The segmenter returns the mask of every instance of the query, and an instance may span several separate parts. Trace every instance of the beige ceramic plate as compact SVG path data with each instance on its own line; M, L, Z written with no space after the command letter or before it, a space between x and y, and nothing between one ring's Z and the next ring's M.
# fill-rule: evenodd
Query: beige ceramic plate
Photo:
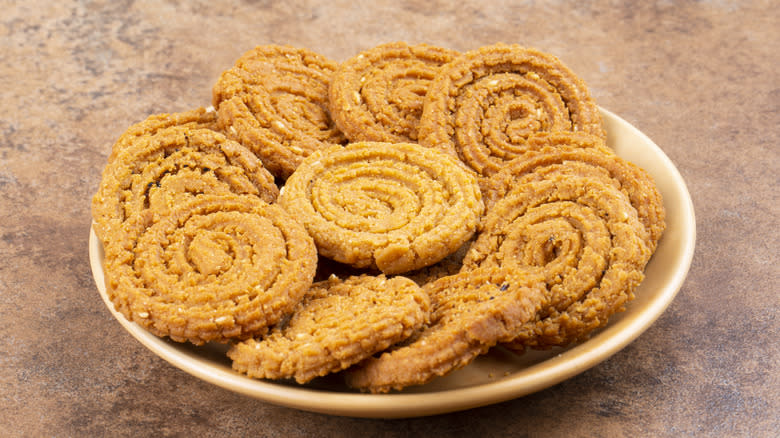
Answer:
M250 379L231 370L230 362L225 356L226 346L217 344L196 347L156 337L115 311L106 294L103 270L103 249L94 232L90 232L89 249L92 270L99 292L116 319L140 342L168 362L194 376L224 388L269 402L298 409L345 416L390 418L424 416L473 408L516 398L551 386L584 371L611 356L644 332L662 313L671 302L684 281L694 252L695 228L693 205L683 179L667 156L646 136L627 122L606 110L602 110L610 145L621 156L646 169L654 178L663 197L667 215L667 229L646 269L646 278L636 292L636 299L628 304L626 311L616 315L588 341L570 348L530 353L519 356L498 347L464 368L423 386L411 388L399 393L371 395L354 392L345 387L337 376L326 377L302 386L286 382L275 382Z

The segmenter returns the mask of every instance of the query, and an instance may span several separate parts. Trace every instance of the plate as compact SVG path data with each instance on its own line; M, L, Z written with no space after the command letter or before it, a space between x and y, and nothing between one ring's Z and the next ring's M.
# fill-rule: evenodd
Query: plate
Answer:
M695 223L693 205L683 179L669 158L643 133L613 113L602 109L609 145L622 157L644 168L653 176L665 203L667 227L645 272L646 278L636 291L636 299L628 304L626 310L613 316L605 327L597 331L588 341L574 346L517 355L500 348L495 348L466 367L424 385L389 394L364 394L348 389L336 375L319 378L305 385L252 379L233 371L229 360L225 355L227 347L221 344L209 344L197 347L156 337L115 311L106 293L103 266L103 247L92 229L89 238L89 252L92 271L100 295L118 322L135 338L154 353L178 368L198 378L229 390L278 405L327 414L358 417L387 418L417 417L451 412L483 406L516 398L547 388L597 365L633 341L658 318L672 301L685 279L693 256L695 241Z

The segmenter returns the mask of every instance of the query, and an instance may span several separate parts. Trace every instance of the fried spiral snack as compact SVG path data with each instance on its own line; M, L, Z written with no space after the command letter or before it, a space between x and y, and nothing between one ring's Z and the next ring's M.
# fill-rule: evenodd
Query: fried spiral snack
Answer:
M516 272L543 276L549 293L547 306L539 313L540 319L526 324L518 331L512 347L521 351L525 346L539 348L567 344L585 339L591 331L604 325L612 314L622 309L644 277L643 270L652 253L646 244L646 232L625 194L612 185L588 176L559 175L540 180L518 183L500 200L494 204L483 219L479 236L464 259L464 272L493 265Z
M451 156L436 150L409 143L358 142L317 152L305 160L287 181L278 202L303 223L316 242L320 254L340 262L361 268L377 268L387 274L402 273L433 264L455 251L474 234L484 207L476 178Z
M424 44L410 45L401 41L377 46L345 61L338 68L331 82L329 92L331 113L337 125L350 141L417 142L417 130L428 85L441 66L452 60L457 55L455 51Z
M269 326L276 323L298 303L311 285L316 267L316 248L304 228L279 206L265 203L256 197L247 195L224 194L199 196L177 206L149 227L126 227L126 232L116 234L105 247L106 285L108 294L118 312L158 336L167 336L178 342L188 341L197 345L207 342L246 338L263 334Z
M294 378L299 383L305 383L316 377L343 370L354 364L407 338L429 320L430 298L414 282L407 278L398 276L388 279L383 276L364 276L341 279L334 278L314 284L288 320L275 327L268 335L261 339L252 339L236 344L227 354L233 361L233 368L252 377L273 379Z
M638 218L647 232L646 246L653 252L665 228L665 212L662 198L651 176L644 170L612 153L599 138L588 135L562 132L535 136L529 142L529 150L520 157L507 163L500 171L481 183L487 209L505 196L515 186L533 180L539 180L553 177L557 175L588 176L599 178L623 191L637 212Z
M330 79L339 64L306 49L287 46L266 45L256 47L240 57L232 68L222 73L214 87L212 101L218 113L218 126L230 137L245 145L258 155L265 165L275 176L284 179L290 175L305 157L317 150L346 142L343 134L337 129L330 116L328 108L328 90Z
M133 135L135 140L126 142L104 169L100 185L92 201L92 212L96 233L104 242L115 233L134 215L140 215L143 220L134 222L138 226L147 227L157 216L165 213L169 208L194 196L206 193L231 193L255 195L267 202L273 202L278 195L278 189L271 174L265 169L259 159L243 146L210 129L193 129L187 126L173 126L153 131L147 135Z
M131 147L133 143L144 142L146 138L156 135L160 131L172 127L181 127L191 129L206 129L217 130L217 121L216 112L213 107L207 108L200 107L196 109L177 113L164 113L151 115L141 122L132 125L119 137L113 146L108 161L113 161L118 154L125 149Z
M424 290L430 294L433 307L430 324L411 340L376 357L370 358L347 371L346 381L349 386L365 391L380 393L426 383L435 377L445 375L468 364L497 343L511 340L523 324L534 319L544 300L545 291L537 276L518 275L497 267L488 267L467 272L443 277L426 286Z
M442 68L429 86L419 127L419 143L426 146L441 148L458 157L480 175L488 176L499 170L503 163L516 157L526 150L526 143L536 132L569 131L584 132L604 137L600 113L583 81L554 56L536 50L514 45L497 44L464 53Z
M666 226L662 199L649 173L616 156L607 145L600 113L584 83L555 56L520 46L498 44L463 53L432 46L399 42L379 45L339 64L306 49L264 44L246 52L213 84L211 108L151 116L127 129L113 146L98 192L92 199L93 228L103 244L106 291L116 310L154 335L189 343L231 342L227 353L235 370L258 379L292 379L303 384L326 374L340 372L348 385L361 391L383 393L425 383L465 366L498 343L516 352L562 346L585 340L631 300Z

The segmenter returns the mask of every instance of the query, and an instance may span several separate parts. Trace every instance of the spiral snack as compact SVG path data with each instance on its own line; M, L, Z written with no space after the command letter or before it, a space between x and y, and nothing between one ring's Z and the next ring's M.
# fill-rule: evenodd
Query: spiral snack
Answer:
M311 154L288 180L278 202L303 223L316 242L320 254L358 268L377 268L387 274L402 273L433 264L455 251L473 235L483 210L481 195L475 177L454 158L436 150L407 143L358 142L343 147L339 146Z
M347 371L346 381L349 386L374 393L382 393L428 382L437 376L443 376L466 365L497 343L510 340L524 323L534 320L545 296L543 285L537 283L538 277L518 275L496 267L488 267L441 278L423 289L430 294L433 308L430 325L424 329L409 342L388 351L377 357L369 358Z
M305 383L316 377L342 370L408 337L428 320L430 308L430 298L412 281L401 276L388 279L382 275L351 277L343 281L335 278L315 284L309 291L290 319L274 328L269 335L260 340L251 339L237 344L227 353L233 361L233 368L252 377L269 379L294 378L299 383Z
M529 141L530 149L520 157L507 163L501 170L488 179L481 181L487 209L504 197L514 186L521 185L529 181L549 178L553 175L589 176L603 179L623 191L638 214L638 218L647 232L646 246L653 252L665 228L665 212L662 198L652 178L646 171L614 154L604 146L601 140L592 136L568 133L553 133L546 135L538 135Z
M291 174L304 158L316 150L346 142L343 134L335 127L328 110L328 88L331 77L338 64L308 50L285 46L267 45L254 48L239 58L233 68L223 72L213 89L213 104L218 113L218 125L227 135L252 149L275 176L285 179Z
M464 259L464 272L478 267L497 266L514 272L543 275L549 292L549 305L540 312L541 320L530 322L519 330L514 344L517 350L527 346L539 348L566 344L585 339L592 330L606 324L608 318L633 297L633 291L643 279L643 269L651 254L646 244L646 233L626 195L612 185L600 179L563 174L549 176L545 179L518 184L493 206L483 219L479 236Z
M149 227L128 226L105 246L105 259L107 292L117 311L158 336L167 336L178 342L188 341L197 345L212 341L247 338L265 333L270 325L275 324L298 303L311 285L316 267L316 248L304 228L279 206L266 203L254 196L229 194L219 195L201 195L179 205Z
M108 162L113 161L118 154L123 150L129 148L134 143L148 141L148 137L156 135L158 132L167 128L177 126L192 129L208 129L217 130L216 113L213 107L206 108L202 108L176 113L167 113L151 115L141 122L135 124L128 128L119 138L113 146Z
M173 126L157 130L147 135L134 135L134 141L126 143L104 170L100 186L92 202L92 212L96 233L105 243L131 216L139 215L143 220L134 222L137 226L147 227L155 218L154 214L163 214L172 206L203 193L227 193L252 194L267 202L273 202L279 193L272 176L263 166L259 159L247 149L218 132L207 129L192 129L187 126Z
M419 141L422 145L441 148L457 156L481 176L488 176L498 171L505 161L511 160L526 150L526 143L536 132L569 131L585 132L605 138L600 114L583 81L552 55L514 45L496 44L465 53L442 68L429 86L419 127Z
M422 113L423 101L429 83L442 65L450 61L457 55L455 51L423 44L412 45L402 42L395 42L381 45L363 52L341 64L332 79L329 92L331 113L338 127L352 141L416 142L419 119Z

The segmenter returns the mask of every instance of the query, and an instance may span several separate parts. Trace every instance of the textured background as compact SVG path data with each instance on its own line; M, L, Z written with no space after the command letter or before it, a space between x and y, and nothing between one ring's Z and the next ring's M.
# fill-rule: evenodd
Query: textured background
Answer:
M236 436L406 436L411 434L438 436L778 436L780 432L779 259L779 185L780 14L772 1L436 1L381 0L358 6L349 1L104 1L20 2L0 0L0 326L0 435L23 436L149 435ZM687 281L666 313L641 337L607 361L552 388L511 401L459 413L416 419L387 421L332 417L275 406L238 395L201 381L165 363L128 335L109 313L97 294L88 265L89 200L96 189L111 145L126 127L152 113L180 111L209 103L212 83L241 53L258 44L282 43L309 48L338 61L377 44L397 40L424 42L464 51L499 41L532 46L554 54L585 79L598 103L627 119L654 140L676 164L687 183L697 212L697 249Z

